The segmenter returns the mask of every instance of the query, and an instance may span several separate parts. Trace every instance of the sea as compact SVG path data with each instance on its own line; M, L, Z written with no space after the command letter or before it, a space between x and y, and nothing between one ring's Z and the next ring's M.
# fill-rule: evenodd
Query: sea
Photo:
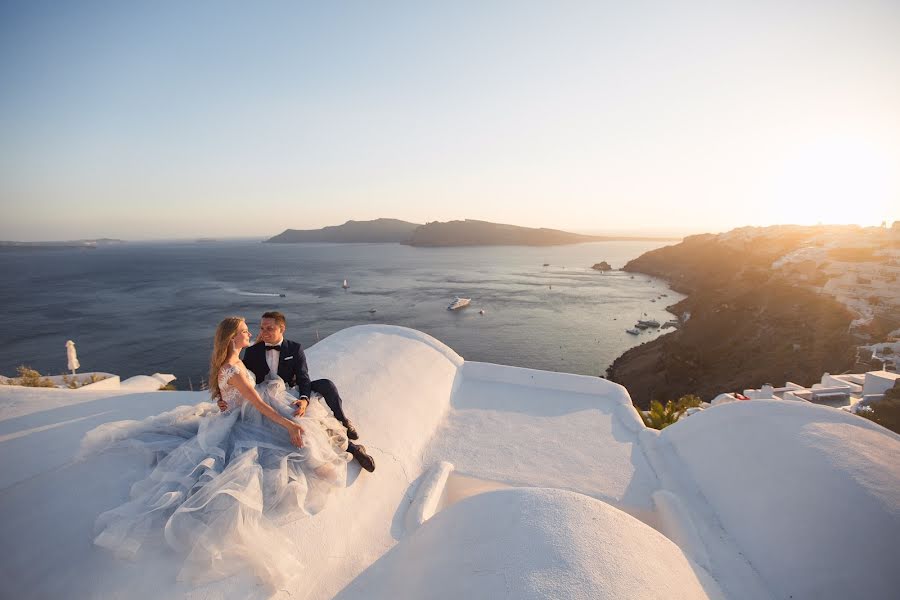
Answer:
M215 327L227 315L243 315L255 336L262 312L279 309L288 319L287 336L308 348L343 328L374 323L396 325L420 330L440 340L468 360L598 376L623 352L666 332L652 329L635 336L625 332L640 318L657 318L661 323L673 317L665 308L683 298L659 279L617 270L603 273L590 268L603 260L619 270L627 261L668 242L612 241L548 247L466 247L424 248L395 244L274 244L243 240L111 244L91 249L6 250L0 253L0 267L4 281L0 294L0 375L13 376L18 365L27 365L48 376L66 372L66 340L75 341L82 372L107 372L126 377L157 372L175 374L177 389L199 389L206 378ZM456 296L471 298L469 307L453 311L446 309Z

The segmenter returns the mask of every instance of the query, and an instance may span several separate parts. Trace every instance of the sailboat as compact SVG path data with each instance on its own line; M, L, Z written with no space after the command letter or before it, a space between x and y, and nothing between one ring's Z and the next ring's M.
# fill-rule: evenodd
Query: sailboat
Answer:
M344 279L342 284L342 288L344 289L348 289L349 287L348 281L345 279Z

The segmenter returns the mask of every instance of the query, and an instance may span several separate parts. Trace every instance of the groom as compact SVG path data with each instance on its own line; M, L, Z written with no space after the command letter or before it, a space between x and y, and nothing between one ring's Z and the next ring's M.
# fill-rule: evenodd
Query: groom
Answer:
M311 393L316 392L322 395L337 420L346 427L349 440L358 440L358 432L343 411L341 398L334 384L328 379L310 381L306 358L300 343L284 339L286 324L285 316L276 310L262 314L260 341L246 349L243 361L246 367L254 373L257 382L263 382L270 373L275 373L283 379L288 388L297 386L300 398L293 404L298 407L294 416L302 416L307 409ZM375 468L374 460L366 451L364 446L356 444L350 441L347 449L365 470L372 472Z

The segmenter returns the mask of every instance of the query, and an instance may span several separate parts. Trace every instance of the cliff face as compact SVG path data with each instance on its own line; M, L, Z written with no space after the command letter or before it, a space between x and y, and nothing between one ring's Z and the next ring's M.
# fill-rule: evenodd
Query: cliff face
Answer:
M267 240L268 243L292 243L315 242L348 243L403 243L408 241L414 230L421 225L394 219L386 219L382 218L370 221L348 221L342 225L336 226L329 226L315 230L299 230L289 229Z
M624 270L649 274L669 280L673 288L690 296L669 309L686 319L679 330L630 350L618 358L608 370L608 378L627 387L636 405L647 409L651 400L667 401L691 392L707 400L722 392L740 390L769 382L777 386L791 380L804 385L817 381L823 372L841 373L853 365L857 340L848 332L853 316L842 304L809 288L795 285L770 266L774 260L808 242L817 233L814 228L790 228L770 236L693 236L676 245L651 251L628 263Z

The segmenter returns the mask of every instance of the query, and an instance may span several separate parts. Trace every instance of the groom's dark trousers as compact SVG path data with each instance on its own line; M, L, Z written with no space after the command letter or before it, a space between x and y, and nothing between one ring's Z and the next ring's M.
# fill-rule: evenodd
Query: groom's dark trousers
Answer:
M322 395L326 403L338 421L345 424L347 420L342 408L342 400L336 387L331 380L323 379L311 381L309 377L307 363L304 352L300 343L284 339L281 346L277 375L284 380L287 388L297 386L300 395L309 398L313 391ZM266 359L266 348L264 342L260 341L245 350L243 362L248 369L254 373L257 382L262 382L270 374L270 369Z

